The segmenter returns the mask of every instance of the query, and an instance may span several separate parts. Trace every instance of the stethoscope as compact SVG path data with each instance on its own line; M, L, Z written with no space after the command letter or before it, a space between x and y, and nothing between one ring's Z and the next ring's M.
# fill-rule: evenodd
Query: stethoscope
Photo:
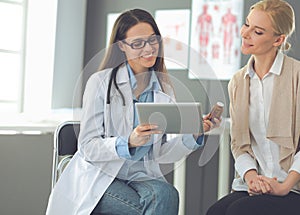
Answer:
M125 98L123 94L119 88L116 82L116 75L119 67L115 67L112 71L112 73L111 73L109 82L108 86L107 95L106 94L107 98L106 104L110 104L111 103L110 98L112 83L113 81L114 83L114 85L117 90L121 96L122 100L122 102L123 106L127 105L125 103Z
M119 68L119 66L118 66L114 68L113 69L110 76L107 92L106 99L106 104L108 104L108 106L111 102L110 98L111 92L112 82L113 82L115 87L120 95L122 99L122 102L123 106L126 106L125 99L124 95L119 88L116 82L116 75Z
M111 101L110 100L110 95L112 84L113 81L114 83L114 85L121 96L122 100L123 106L125 106L125 98L123 94L119 88L116 82L116 75L119 67L115 67L112 71L112 73L111 73L109 82L108 86L107 95L106 94L107 98L106 104L108 104L109 105ZM163 134L162 138L162 142L166 142L166 134Z
M120 95L122 99L122 103L124 107L126 105L125 100L125 98L123 94L119 88L116 82L116 75L119 68L120 67L115 67L112 71L112 73L111 73L108 86L107 95L106 94L107 99L106 104L110 104L111 103L110 99L112 83L113 82L115 87Z

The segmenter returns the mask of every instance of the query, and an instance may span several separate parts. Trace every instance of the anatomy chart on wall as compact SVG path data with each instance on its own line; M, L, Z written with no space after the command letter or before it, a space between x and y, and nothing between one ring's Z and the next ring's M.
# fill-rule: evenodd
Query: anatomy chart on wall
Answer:
M186 69L188 66L188 57L189 49L188 44L189 36L190 10L157 10L155 13L155 18L158 26L160 30L162 36L164 40L164 48L165 60L167 69Z
M192 3L190 45L189 72L189 78L214 79L229 80L234 73L240 68L240 37L239 32L242 25L243 14L243 1L239 0L193 0Z

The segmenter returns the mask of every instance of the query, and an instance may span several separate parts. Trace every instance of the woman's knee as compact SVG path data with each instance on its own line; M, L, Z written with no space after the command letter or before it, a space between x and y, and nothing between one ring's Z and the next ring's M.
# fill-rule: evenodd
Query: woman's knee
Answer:
M178 205L179 203L179 194L176 188L172 185L168 183L159 181L156 181L152 183L152 189L151 194L153 199L154 198L159 202L166 204Z
M206 215L216 215L225 214L226 211L224 207L220 204L219 203L218 201L217 203L213 204L208 210L206 213Z
M150 181L143 183L143 186L145 186L147 192L145 194L144 192L144 197L143 197L146 202L151 202L151 204L164 205L171 205L175 207L178 207L179 203L179 194L176 188L172 185L166 182L153 180L154 181Z
M158 197L159 195L162 201L166 199L168 199L174 203L179 203L179 194L177 189L172 185L167 183L166 186L165 186L159 191L158 192Z

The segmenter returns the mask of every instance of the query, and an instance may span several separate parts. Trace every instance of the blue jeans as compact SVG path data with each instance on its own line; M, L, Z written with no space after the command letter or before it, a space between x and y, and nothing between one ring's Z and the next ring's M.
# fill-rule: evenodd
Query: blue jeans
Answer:
M178 214L179 198L178 192L175 187L170 184L166 182L157 180L135 181L131 182L127 184L123 181L116 178L111 185L110 185L101 199L91 214L99 214L103 215L107 214L114 215L176 215Z

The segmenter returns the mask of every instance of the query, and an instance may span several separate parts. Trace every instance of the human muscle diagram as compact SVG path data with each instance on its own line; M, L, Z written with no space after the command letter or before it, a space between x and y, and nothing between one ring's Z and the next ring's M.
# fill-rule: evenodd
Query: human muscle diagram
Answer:
M190 78L219 79L223 79L225 80L230 79L234 72L238 70L240 66L240 51L239 53L240 43L239 30L242 24L243 1L237 0L193 0L192 4L191 29L190 47L191 47L189 62L191 70ZM199 67L198 71L191 71L195 70Z
M196 26L196 34L198 34L198 40L199 47L198 45L200 57L200 60L202 55L205 58L207 58L208 54L208 50L209 40L210 39L212 34L213 34L213 29L212 16L207 12L208 6L207 4L204 4L202 13L198 16Z
M220 32L223 38L223 47L224 63L231 63L231 56L233 51L235 55L237 54L234 49L236 47L233 47L235 38L238 38L239 35L238 34L239 29L237 23L237 19L236 15L232 14L231 9L232 8L228 8L227 11L228 12L224 15L223 15L220 28Z

